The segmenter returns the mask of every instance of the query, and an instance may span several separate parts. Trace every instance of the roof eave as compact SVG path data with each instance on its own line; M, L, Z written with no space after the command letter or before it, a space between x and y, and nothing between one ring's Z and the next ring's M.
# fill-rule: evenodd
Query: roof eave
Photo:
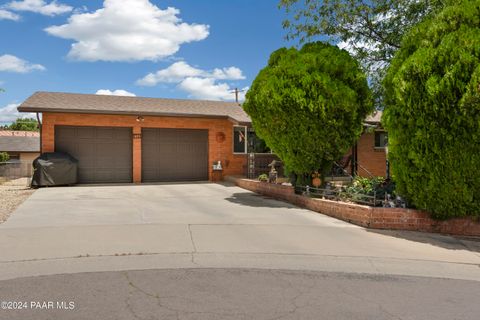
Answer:
M174 117L197 118L209 118L224 119L228 119L235 122L242 123L249 123L251 122L240 121L231 117L227 115L211 115L207 114L183 113L153 112L145 112L123 111L101 110L70 109L50 108L39 108L24 106L20 106L16 108L20 112L26 112L33 113L31 112L50 113L69 113L92 114L115 115L125 115L148 116L155 116Z

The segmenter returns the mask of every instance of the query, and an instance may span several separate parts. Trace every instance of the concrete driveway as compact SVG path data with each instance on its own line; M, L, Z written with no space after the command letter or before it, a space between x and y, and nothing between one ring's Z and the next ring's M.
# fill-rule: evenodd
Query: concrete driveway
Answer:
M130 270L135 269L209 267L286 269L408 275L480 280L480 247L477 242L457 239L451 237L410 232L371 231L329 217L261 196L229 184L197 183L180 184L85 186L40 189L17 209L6 223L0 225L0 280L22 276L90 271Z
M7 222L0 224L0 228L23 228L60 226L65 227L82 226L115 225L165 224L172 225L205 224L226 225L284 225L311 226L316 224L346 227L353 227L352 225L298 208L290 204L269 199L229 184L199 183L185 183L181 184L119 185L96 186L90 185L39 189L13 213Z

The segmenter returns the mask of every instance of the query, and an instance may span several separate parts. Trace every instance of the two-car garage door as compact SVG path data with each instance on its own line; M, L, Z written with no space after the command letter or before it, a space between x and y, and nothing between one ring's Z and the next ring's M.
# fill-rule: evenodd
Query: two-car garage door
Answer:
M95 127L55 126L55 150L68 153L79 161L79 183L115 183L132 182L132 128L110 127ZM146 182L165 181L181 181L208 180L208 130L143 128L142 133L142 181Z

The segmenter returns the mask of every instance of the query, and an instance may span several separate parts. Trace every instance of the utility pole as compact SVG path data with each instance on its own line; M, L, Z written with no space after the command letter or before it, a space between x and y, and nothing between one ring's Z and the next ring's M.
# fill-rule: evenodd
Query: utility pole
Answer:
M236 88L232 91L231 92L231 93L235 93L235 100L238 104L239 100L239 93L244 91L246 90L240 90L237 88Z

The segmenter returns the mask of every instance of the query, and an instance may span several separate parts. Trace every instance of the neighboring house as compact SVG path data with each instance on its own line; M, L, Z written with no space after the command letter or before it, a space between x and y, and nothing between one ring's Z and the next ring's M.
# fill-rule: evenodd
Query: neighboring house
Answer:
M100 183L213 180L213 165L220 161L225 175L241 175L245 172L247 144L246 142L247 128L251 124L251 120L238 103L228 102L167 99L44 92L36 92L18 107L18 111L42 113L41 136L42 152L64 151L79 160L79 183Z
M22 131L0 130L0 152L6 152L9 156L12 161L18 160L32 162L40 153L40 134L37 132L26 131Z

